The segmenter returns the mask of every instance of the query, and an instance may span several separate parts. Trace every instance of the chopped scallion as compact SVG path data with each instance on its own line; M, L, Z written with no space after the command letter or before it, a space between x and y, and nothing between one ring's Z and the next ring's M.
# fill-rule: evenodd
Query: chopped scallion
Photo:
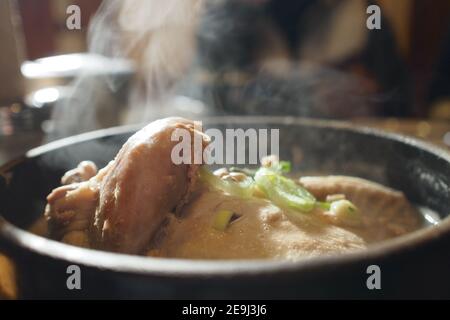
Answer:
M309 212L315 207L316 201L313 195L304 188L296 183L292 180L283 176L276 171L266 168L262 168L255 174L255 180L256 184L266 195L271 201L280 206L295 209L304 212Z
M213 225L214 229L218 230L219 231L225 231L229 225L231 221L234 214L232 211L228 210L221 210L215 214Z
M223 191L231 195L246 198L252 196L253 188L252 189L253 183L253 179L249 177L239 182L227 180L224 180L219 177L215 175L203 166L200 170L200 179L205 183L213 187Z

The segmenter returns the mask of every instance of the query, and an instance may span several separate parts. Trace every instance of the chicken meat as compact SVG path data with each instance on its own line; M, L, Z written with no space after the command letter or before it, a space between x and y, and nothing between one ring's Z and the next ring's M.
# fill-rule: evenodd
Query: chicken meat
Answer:
M138 254L143 252L158 228L170 212L176 211L186 202L196 180L199 164L189 163L175 164L171 159L173 147L179 142L171 138L175 130L184 129L191 135L191 143L200 138L202 148L208 143L207 138L196 127L193 121L180 118L168 118L153 122L132 136L123 146L114 160L97 173L96 166L88 162L81 163L77 168L67 173L61 181L67 184L56 189L49 195L45 215L48 221L50 236L67 243L87 247L123 253ZM193 152L203 152L192 147Z

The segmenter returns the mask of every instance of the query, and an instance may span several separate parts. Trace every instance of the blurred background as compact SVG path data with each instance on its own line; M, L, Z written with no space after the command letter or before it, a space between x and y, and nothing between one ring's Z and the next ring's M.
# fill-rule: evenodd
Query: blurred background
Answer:
M213 115L284 115L343 120L416 136L446 147L450 146L450 0L338 0L163 0L51 0L0 0L0 151L0 161L4 162L32 147L54 139L92 130L124 124L139 123L161 116L178 115L198 119ZM366 10L372 4L381 8L381 29L369 30L366 25L369 15ZM74 29L67 26L68 19L75 19L72 5L79 7L80 27Z

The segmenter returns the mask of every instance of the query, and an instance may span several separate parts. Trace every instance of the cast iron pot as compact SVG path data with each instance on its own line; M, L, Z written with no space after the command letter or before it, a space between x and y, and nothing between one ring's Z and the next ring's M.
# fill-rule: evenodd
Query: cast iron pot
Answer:
M439 224L374 246L365 251L293 262L273 261L206 261L172 260L115 254L73 247L36 236L24 230L43 213L46 195L59 184L60 177L67 169L75 167L80 161L88 159L95 161L100 167L112 159L121 146L138 128L114 128L73 137L32 150L23 158L3 166L0 193L0 239L1 247L16 263L21 298L184 298L192 299L241 298L450 298L450 220L446 217L450 211L450 157L443 151L413 139L364 128L356 128L347 124L290 118L227 117L204 120L205 127L226 128L280 128L280 154L283 159L291 159L295 171L359 176L373 180L403 191L413 203L432 209L443 218ZM369 290L367 286L367 268L372 265L379 266L381 273L381 290ZM69 275L66 268L71 265L78 265L81 271L81 290L69 290L66 283Z

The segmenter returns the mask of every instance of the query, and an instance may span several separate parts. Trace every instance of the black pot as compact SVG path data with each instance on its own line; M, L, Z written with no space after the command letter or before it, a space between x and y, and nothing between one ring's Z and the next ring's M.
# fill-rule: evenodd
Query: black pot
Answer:
M450 211L450 156L445 152L424 143L405 137L339 123L289 118L237 118L229 117L204 120L205 127L226 128L280 128L280 156L293 161L294 169L300 172L313 172L352 175L370 179L403 191L414 204L432 209L442 217L440 224L373 246L366 251L294 262L270 261L198 261L162 259L123 255L77 248L35 236L24 230L43 213L46 195L57 185L62 174L82 160L90 159L102 166L112 159L123 143L137 128L116 128L86 134L58 141L31 151L23 158L5 165L2 169L3 177L0 190L0 209L4 219L0 219L0 241L2 249L10 255L17 265L20 293L21 298L287 298L450 298L450 220L446 217ZM81 290L69 290L66 285L68 276L67 267L75 264L81 267ZM381 290L369 290L366 283L369 276L366 269L371 265L379 265L381 272Z

